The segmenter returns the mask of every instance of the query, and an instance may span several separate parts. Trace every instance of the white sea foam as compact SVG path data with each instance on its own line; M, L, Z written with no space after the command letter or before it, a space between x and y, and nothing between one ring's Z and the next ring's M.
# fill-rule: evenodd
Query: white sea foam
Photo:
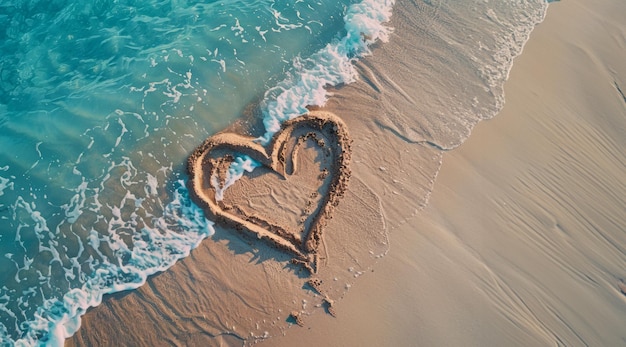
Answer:
M326 87L354 82L357 75L353 65L353 61L370 53L369 45L379 40L385 43L388 39L391 28L384 25L391 17L394 0L366 0L349 7L344 17L346 34L328 45L308 58L294 60L293 72L277 86L267 91L265 95L262 111L263 115L263 123L267 132L258 140L263 144L268 144L273 134L280 130L280 125L285 121L299 116L307 112L306 106L323 106L328 98Z
M162 217L154 219L152 228L145 226L140 233L133 234L131 248L115 232L116 227L130 223L122 218L121 211L127 200L136 199L133 195L127 194L118 207L113 205L108 236L92 232L88 242L104 261L94 264L93 276L80 288L71 290L63 296L63 300L49 299L36 315L37 319L28 323L27 333L17 344L33 345L41 334L49 336L49 343L61 345L64 339L75 333L80 325L80 317L88 308L99 304L104 294L137 288L143 284L149 275L167 269L177 260L184 257L204 239L214 233L212 223L204 218L204 212L191 202L183 181L178 181L173 200L166 206ZM281 84L266 93L263 111L266 134L258 140L266 143L279 128L281 123L305 113L307 105L323 105L328 97L324 87L353 82L357 76L351 62L369 53L368 45L378 40L387 41L390 29L382 24L390 19L393 0L366 0L349 7L344 18L346 34L306 59L295 59L294 70ZM229 170L224 187L216 189L216 198L221 199L224 190L247 172L260 165L248 156L238 157ZM81 205L84 191L77 189L77 198L65 208L69 217L76 220L79 216L75 206ZM101 251L103 243L116 254L117 259L129 259L124 264L114 264L106 260L108 256ZM181 96L166 79L159 83L168 85L167 95L176 103ZM153 195L157 189L154 176L148 175L145 191ZM115 142L116 148L128 130L120 117L121 132ZM128 187L134 184L130 179L134 174L120 176L122 186ZM282 29L294 29L276 16L276 22ZM145 96L154 91L158 83L154 83L143 92ZM131 171L137 172L127 157L127 166ZM224 73L227 68L221 63Z
M366 0L349 6L344 17L346 33L343 37L336 39L310 57L303 59L297 58L293 63L293 70L286 79L266 92L262 106L263 122L266 131L264 135L257 139L263 145L268 144L274 134L279 131L282 123L307 113L307 106L323 106L326 102L329 94L325 88L354 82L358 76L353 64L354 61L370 53L369 46L377 41L387 42L392 29L384 24L390 20L392 13L393 0ZM250 158L246 156L239 156L231 165L226 176L226 183L220 188L216 177L211 181L216 191L216 200L222 200L226 189L243 176L244 171L251 172L259 163L250 163Z
M4 194L4 190L7 189L13 189L13 184L10 179L6 178L0 176L0 196L2 196ZM1 204L0 204L1 207L3 205Z
M26 168L32 164L33 180L42 179L37 190L18 175L11 176L15 165L0 167L0 193L10 210L15 228L15 235L0 235L0 241L10 241L16 246L2 258L13 283L19 283L19 292L4 285L0 290L0 315L11 323L0 323L0 338L18 336L15 345L60 344L80 327L80 317L88 307L98 306L104 294L140 287L152 273L167 269L214 232L212 224L189 198L184 181L175 180L173 190L169 186L182 157L205 137L228 122L228 114L240 112L234 101L251 100L259 91L240 82L258 73L267 85L276 85L265 93L262 109L266 131L257 141L267 143L283 122L305 113L308 105L323 105L329 97L325 87L353 82L357 77L353 64L355 60L369 53L368 44L389 39L390 28L384 25L390 18L394 0L365 0L346 8L342 36L294 58L276 45L281 31L317 33L314 29L331 25L314 20L298 21L276 11L268 22L259 22L252 26L244 20L228 17L228 24L212 24L214 37L226 37L223 45L178 48L186 39L172 43L160 38L145 57L83 62L76 70L88 65L95 76L84 71L73 74L72 59L56 62L62 52L25 48L35 62L50 56L50 73L44 66L33 71L23 68L22 75L27 79L34 73L40 81L55 80L57 71L65 71L67 82L45 96L47 104L67 109L74 120L88 124L78 132L80 139L62 138L63 150L53 151L54 141L35 139ZM291 62L292 67L278 85L275 78L283 77L284 65L271 72L259 71L271 65L259 65L245 48L255 45L277 51L276 60ZM233 164L223 187L216 189L218 198L239 177L259 165L250 158L242 157ZM143 62L147 68L129 80L119 78L113 70L126 75ZM103 117L90 110L101 104L111 103L115 109ZM117 99L102 96L113 90L124 90ZM68 131L59 132L71 136L74 122L67 122ZM73 148L79 148L75 155L62 156ZM61 96L69 92L74 98L69 102ZM216 99L228 100L212 109ZM118 43L130 38L115 34ZM12 93L20 97L21 90L19 84ZM37 90L30 86L27 94L37 95ZM195 120L185 114L193 108ZM31 136L25 126L20 135ZM43 253L48 264L39 265ZM64 146L70 141L77 142L78 146ZM105 84L89 83L93 80L104 80ZM141 25L151 22L147 16ZM268 54L265 48L256 54ZM172 195L163 201L166 191ZM105 47L113 48L110 39ZM229 77L235 86L228 87ZM70 48L79 43L71 41Z
M88 308L100 305L103 295L120 291L134 289L144 284L148 276L167 269L179 259L186 257L202 240L214 234L213 223L204 218L204 212L191 202L184 181L180 180L176 182L173 200L165 208L163 216L154 221L154 228L144 227L141 232L133 235L133 248L129 247L116 233L114 229L110 229L110 235L102 235L92 230L89 239L90 246L99 251L102 244L107 244L109 248L115 251L118 259L128 259L124 264L115 264L108 261L106 255L98 251L104 262L95 265L93 274L81 288L72 289L64 295L62 300L48 298L38 310L34 320L23 324L27 327L25 336L15 342L16 346L31 346L42 342L54 346L62 346L65 338L74 334L80 326L80 317ZM45 230L45 221L41 221L41 230ZM34 219L38 218L35 211L31 210Z
M229 167L224 184L220 185L219 179L216 174L213 174L211 178L211 183L215 190L215 199L222 202L224 191L242 177L245 172L252 172L256 168L262 165L247 155L241 155L236 157Z

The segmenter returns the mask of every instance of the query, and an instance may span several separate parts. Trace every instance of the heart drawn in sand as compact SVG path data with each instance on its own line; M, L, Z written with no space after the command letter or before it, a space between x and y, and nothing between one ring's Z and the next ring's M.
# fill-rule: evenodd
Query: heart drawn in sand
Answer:
M232 133L219 133L209 138L193 152L188 161L189 181L191 196L205 211L210 219L265 240L294 256L292 262L302 265L312 273L317 272L318 252L327 220L331 218L333 210L345 192L350 175L349 164L351 153L351 141L343 121L330 112L313 111L297 118L285 122L266 147L255 142L255 138ZM250 197L260 194L254 190L263 190L261 182L264 175L284 187L285 194L280 196L290 196L289 191L299 191L312 185L309 198L301 207L303 212L296 228L278 217L281 210L302 200L286 201L273 207L275 213L261 213L254 208L261 210L265 203L253 204ZM249 174L247 189L239 190L244 199L227 201L228 191L224 194L223 202L216 199L215 183L223 185L226 172L236 155L246 155L262 165L258 174ZM299 168L302 153L313 153L316 160L308 160L320 167L313 170L309 167ZM267 193L271 200L275 198L271 193ZM264 191L272 191L271 186Z

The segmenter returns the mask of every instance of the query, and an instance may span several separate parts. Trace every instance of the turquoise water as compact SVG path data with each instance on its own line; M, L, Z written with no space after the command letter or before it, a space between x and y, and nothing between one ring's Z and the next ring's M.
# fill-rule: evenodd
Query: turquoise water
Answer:
M184 166L188 155L203 140L239 118L252 106L257 109L267 132L258 140L266 142L283 121L304 113L306 105L322 105L328 97L324 86L353 82L357 77L352 61L368 53L370 43L389 40L390 30L383 24L389 21L394 0L236 0L222 1L148 0L0 1L0 200L0 345L60 344L78 329L81 316L88 307L99 305L104 294L136 288L150 275L168 268L213 233L213 225L190 200L185 185ZM481 45L459 45L446 38L455 55L472 57L467 64L495 107L503 96L500 86L527 35L543 14L544 0L532 0L493 4L483 2L440 5L440 1L424 1L422 7L451 17L480 14L475 28L465 28L454 22L440 23L425 10L422 23L434 23L424 35L437 36L441 33L470 32ZM441 92L431 99L446 105L475 100L475 95ZM476 30L480 25L498 29L484 33ZM469 112L456 112L463 117L477 117Z
M60 1L0 2L0 147L0 263L0 338L4 344L59 343L78 328L80 315L90 306L99 304L103 294L141 286L148 275L168 268L213 232L212 225L190 201L184 186L184 165L187 155L205 138L240 117L248 105L260 101L268 126L301 113L305 105L324 102L323 85L350 82L349 60L367 51L361 35L351 36L349 22L360 23L360 30L380 30L391 2L323 1Z

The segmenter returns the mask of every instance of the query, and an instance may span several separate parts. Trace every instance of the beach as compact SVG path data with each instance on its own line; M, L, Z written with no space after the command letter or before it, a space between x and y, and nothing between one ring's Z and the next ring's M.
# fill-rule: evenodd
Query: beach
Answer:
M350 167L352 174L346 193L324 231L325 264L315 276L287 263L292 256L223 227L173 267L148 279L147 284L134 291L113 294L83 316L81 328L65 345L233 345L302 346L517 345L621 345L626 337L622 328L626 310L623 281L626 277L626 174L626 116L626 62L626 26L623 22L626 6L618 1L606 0L591 5L579 0L551 3L545 20L534 29L520 56L516 58L505 85L506 103L493 119L462 119L477 126L468 133L457 117L445 118L445 105L430 105L442 112L441 119L428 118L438 113L419 114L433 88L463 88L463 79L425 82L439 62L414 58L420 49L409 18L420 6L403 2L396 4L392 25L395 29L389 43L374 47L373 55L358 62L359 82L331 90L332 95L323 110L340 116L353 139ZM311 277L322 278L337 317L324 307L324 297L304 285ZM303 316L302 328L288 316L295 310ZM316 153L308 151L301 156L313 163ZM236 189L234 202L248 192ZM275 196L284 197L289 188L284 187ZM240 124L224 131L240 131ZM462 101L450 109L462 110ZM476 106L484 102L477 96Z
M480 123L459 148L446 152L428 206L409 222L392 231L390 251L350 292L338 306L342 314L331 320L323 316L312 317L309 330L301 330L270 341L266 345L287 346L302 340L315 346L320 336L332 337L326 342L343 346L370 345L434 346L449 345L546 345L622 345L625 335L621 327L626 315L626 298L620 285L625 275L625 170L624 143L626 103L616 86L626 84L624 25L619 18L626 10L623 4L613 1L590 4L580 1L564 1L550 5L546 19L533 32L521 56L517 58L505 87L506 105L494 119Z

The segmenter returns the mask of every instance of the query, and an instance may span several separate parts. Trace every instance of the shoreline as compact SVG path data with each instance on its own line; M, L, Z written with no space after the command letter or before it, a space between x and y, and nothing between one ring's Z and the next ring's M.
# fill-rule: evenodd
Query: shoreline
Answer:
M517 57L505 86L506 102L501 112L492 119L478 124L467 141L458 148L446 153L428 206L414 218L392 231L390 254L375 266L375 272L364 277L338 306L338 310L349 313L332 320L319 316L311 318L309 328L269 341L265 345L288 346L298 341L311 341L320 335L336 337L331 342L340 345L554 345L560 342L569 345L617 345L624 337L620 325L626 315L626 302L623 289L626 241L620 229L626 222L618 206L626 206L626 183L623 177L626 160L620 151L624 144L619 135L626 129L626 108L615 85L626 84L626 65L618 58L626 55L625 45L615 45L626 30L616 14L625 12L626 8L615 1L605 1L592 7L581 1L553 3L544 21L533 32L521 55ZM567 122L584 122L585 126L569 126L568 131L555 138L555 132ZM565 181L560 185L558 176L550 176L555 158ZM599 231L611 242L599 242L592 236ZM589 159L611 157L615 162ZM535 192L550 192L534 199ZM605 185L612 181L614 192ZM537 254L537 248L550 252Z
M338 301L336 319L310 308L320 298L310 294L305 300L292 295L301 289L301 281L292 281L283 288L277 283L261 290L263 300L293 297L295 307L302 306L305 329L295 326L275 329L275 337L260 343L275 346L299 343L348 345L369 344L388 345L495 344L538 345L550 340L550 332L532 330L533 324L544 324L532 319L533 308L522 308L509 293L521 295L515 287L504 286L500 272L516 276L511 269L495 269L483 259L482 249L475 245L490 244L490 237L503 225L497 224L474 236L480 226L464 224L493 207L491 193L499 193L507 181L480 181L490 166L511 154L516 142L509 144L500 132L513 123L512 135L525 128L510 119L525 118L527 100L536 100L537 94L529 91L534 84L561 83L563 76L537 73L537 61L543 61L546 38L563 31L562 22L572 19L552 8L543 23L536 27L522 55L516 58L506 85L507 101L502 111L491 121L480 123L461 147L445 153L441 173L442 155L434 140L390 135L389 128L373 121L367 116L385 113L392 102L376 103L381 97L371 90L384 90L386 81L377 81L368 57L356 65L370 79L338 90L324 109L341 116L352 134L366 134L363 138L355 138L352 169L353 174L348 191L356 191L351 201L341 201L339 208L346 216L354 211L347 207L366 199L357 217L365 221L356 230L365 227L390 231L392 252L387 254L386 231L368 237L374 241L376 257L358 253L358 246L348 252L360 267L346 272L346 262L338 257L334 270L341 271L340 282L346 285L331 289ZM269 263L286 263L289 257L271 251L251 252L248 240L222 234L207 241L171 269L152 278L140 289L106 302L83 317L83 327L65 345L81 345L107 332L115 331L115 324L134 323L138 332L158 331L174 340L194 344L240 344L247 328L235 327L229 319L245 321L249 313L242 311L230 316L210 300L240 300L228 295L232 288L266 281L263 277L278 278L286 270ZM233 279L224 270L215 269L216 259L225 265L236 259L229 272L247 271L253 261L262 273L257 277ZM212 308L222 326L205 326L201 313ZM517 320L524 329L499 321L511 306ZM284 308L266 315L277 317L270 325L280 324L291 310ZM134 336L132 341L145 344L160 337L156 336ZM561 102L554 95L552 103L540 103L549 110ZM475 192L468 188L464 194L456 194L458 187L479 187ZM524 80L521 76L533 71L537 81ZM182 310L171 299L192 306ZM553 6L579 7L575 1ZM111 327L95 327L96 322L111 323ZM354 221L346 219L336 224L338 228ZM487 154L498 157L487 163L484 158ZM466 204L474 208L457 214ZM204 291L203 286L214 286L216 291ZM381 200L394 202L381 208ZM386 254L385 258L372 267L377 258ZM224 249L217 254L212 243ZM206 282L206 278L223 281L218 283ZM355 233L346 239L351 240L361 236ZM218 333L227 326L231 333ZM538 114L547 113L546 109L537 109ZM527 162L516 158L516 164ZM241 323L254 327L254 322ZM491 334L496 326L499 334ZM384 146L375 147L384 139ZM344 239L334 243L342 246ZM264 307L252 307L257 312Z

